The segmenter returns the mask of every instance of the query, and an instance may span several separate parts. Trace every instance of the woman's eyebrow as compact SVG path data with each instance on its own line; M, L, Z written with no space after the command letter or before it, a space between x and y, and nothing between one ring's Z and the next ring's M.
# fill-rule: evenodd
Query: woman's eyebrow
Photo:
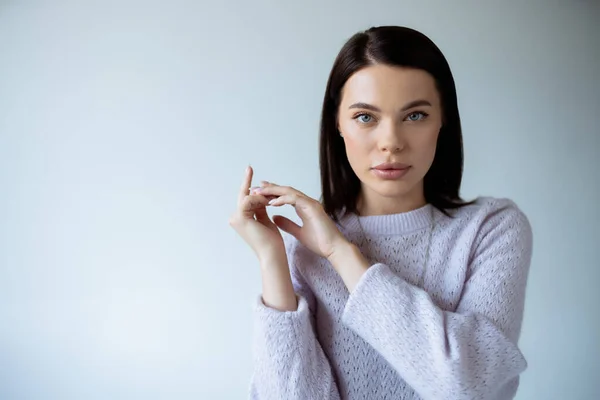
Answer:
M428 100L421 99L415 100L408 103L404 106L402 108L400 111L405 111L412 108L419 106L431 106L431 104ZM382 112L378 107L367 103L359 102L353 104L349 106L349 109L357 108L369 110L375 112Z
M358 102L360 103L355 103L349 106L349 109L357 108L371 110L369 111L380 112L382 111L377 107L373 105L366 103Z

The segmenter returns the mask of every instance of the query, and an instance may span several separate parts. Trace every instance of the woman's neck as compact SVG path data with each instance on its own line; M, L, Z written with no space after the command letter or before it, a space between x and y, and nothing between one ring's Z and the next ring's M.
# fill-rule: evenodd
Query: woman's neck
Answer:
M384 197L374 193L367 193L364 189L359 196L357 204L357 210L360 216L369 216L395 214L412 211L427 205L423 192L399 197Z

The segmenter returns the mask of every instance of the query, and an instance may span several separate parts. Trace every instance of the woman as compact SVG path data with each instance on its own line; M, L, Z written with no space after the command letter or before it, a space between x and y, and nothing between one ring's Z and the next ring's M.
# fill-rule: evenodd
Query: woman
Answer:
M454 82L447 62L438 48L425 35L404 27L377 27L355 35L342 47L329 77L323 105L320 142L322 202L313 199L293 188L265 182L259 187L251 188L252 168L247 169L239 197L239 207L229 222L258 255L264 290L256 305L255 368L251 389L253 399L513 399L526 362L517 345L522 321L525 291L532 250L532 233L527 219L511 200L483 197L467 203L459 195L462 172L462 137ZM302 227L279 215L270 220L265 207L292 205L302 221ZM279 229L289 233L284 241Z

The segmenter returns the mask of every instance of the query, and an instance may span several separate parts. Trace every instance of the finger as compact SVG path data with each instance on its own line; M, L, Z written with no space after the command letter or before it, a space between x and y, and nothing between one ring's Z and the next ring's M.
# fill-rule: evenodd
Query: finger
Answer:
M250 194L252 195L257 194L262 195L266 197L271 198L277 197L279 196L273 195L267 195L262 192L262 188L260 187L251 187L250 190Z
M248 166L245 171L245 175L242 183L238 197L238 204L242 205L241 204L246 196L249 195L249 190L251 186L251 183L253 175L253 170L251 166Z
M285 217L280 215L273 216L273 222L281 229L299 239L299 236L301 231L301 227L294 222L289 219Z
M295 194L288 194L290 195L285 195L274 198L272 200L268 201L268 205L274 206L278 206L289 205L296 206L299 196Z
M294 195L298 196L307 197L305 194L291 187L275 185L274 184L268 186L262 187L256 190L256 192L264 196L277 196Z
M269 200L271 200L278 197L279 196L274 195L270 195L262 194L259 189L259 188L254 187L250 189L250 195L262 195L268 199Z
M263 206L255 210L255 216L257 221L266 224L271 222L271 220L266 210L266 206Z
M240 212L241 212L247 216L254 215L255 212L261 208L265 208L269 200L263 196L259 195L246 195L242 201L239 208Z

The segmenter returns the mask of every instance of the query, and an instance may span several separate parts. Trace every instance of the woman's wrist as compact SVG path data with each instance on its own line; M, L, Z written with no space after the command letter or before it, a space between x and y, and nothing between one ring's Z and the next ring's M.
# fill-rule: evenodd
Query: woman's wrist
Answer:
M283 269L281 268L289 269L287 257L285 250L281 251L268 251L257 254L261 271L268 271L274 269Z
M274 255L270 257L261 258L262 296L263 303L268 307L283 311L293 311L297 310L297 297L292 284L288 261L285 255Z
M333 246L333 250L327 259L339 273L338 266L341 267L348 258L348 254L349 255L356 252L357 248L354 244L349 241L341 234L337 241Z
M340 276L350 292L352 292L360 280L363 274L367 271L370 266L369 261L364 258L359 248L350 242L346 240L338 245L328 260L332 265L334 269Z

